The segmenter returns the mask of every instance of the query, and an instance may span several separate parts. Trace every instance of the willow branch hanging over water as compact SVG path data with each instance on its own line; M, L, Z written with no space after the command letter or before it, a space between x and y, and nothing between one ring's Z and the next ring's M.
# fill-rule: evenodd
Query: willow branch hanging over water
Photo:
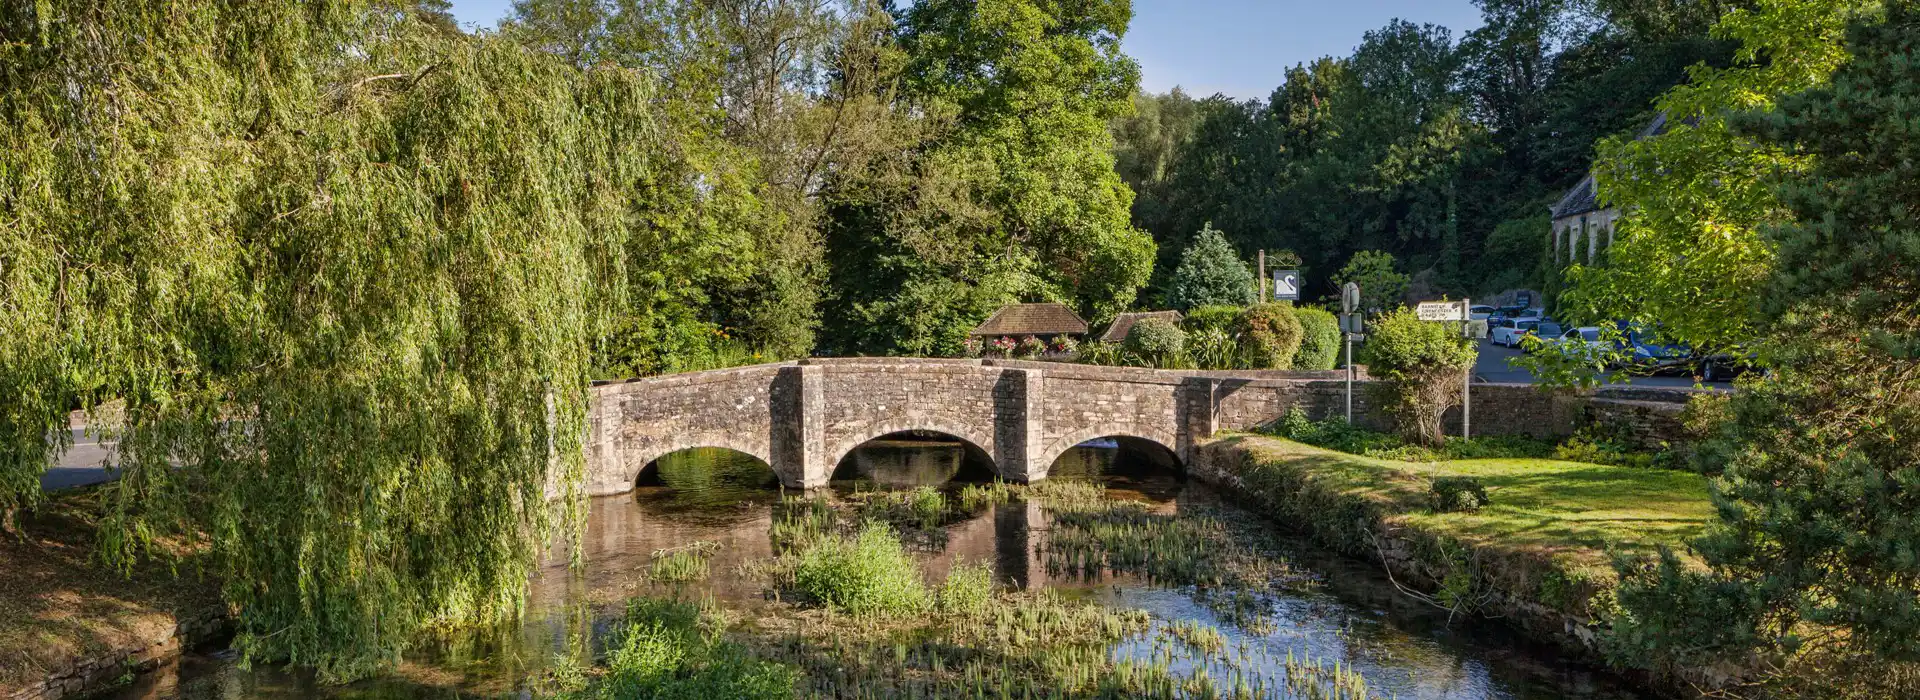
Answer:
M316 665L330 679L361 675L393 661L424 628L497 619L519 610L527 577L555 527L576 522L590 350L622 296L623 255L656 148L645 78L625 69L581 69L494 38L440 31L406 13L354 0L301 3L54 1L0 7L0 333L0 512L33 505L48 458L62 449L68 409L123 401L118 481L110 487L107 558L124 565L173 537L199 543L240 615L239 647L251 657ZM547 488L570 497L548 507Z

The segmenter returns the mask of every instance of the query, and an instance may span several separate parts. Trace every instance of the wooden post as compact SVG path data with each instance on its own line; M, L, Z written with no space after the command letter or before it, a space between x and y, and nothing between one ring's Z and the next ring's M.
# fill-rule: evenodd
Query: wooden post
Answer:
M1264 249L1260 249L1257 254L1258 264L1258 280L1259 296L1258 303L1264 303L1268 301L1267 292L1266 258Z

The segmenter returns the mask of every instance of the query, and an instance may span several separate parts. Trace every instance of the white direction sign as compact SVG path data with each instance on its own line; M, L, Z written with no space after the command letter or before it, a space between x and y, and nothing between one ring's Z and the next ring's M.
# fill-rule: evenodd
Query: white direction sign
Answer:
M1459 321L1468 320L1468 303L1463 301L1423 302L1416 307L1417 317L1423 321Z
M1298 270L1276 270L1273 274L1274 284L1273 288L1275 300L1300 300L1300 276Z

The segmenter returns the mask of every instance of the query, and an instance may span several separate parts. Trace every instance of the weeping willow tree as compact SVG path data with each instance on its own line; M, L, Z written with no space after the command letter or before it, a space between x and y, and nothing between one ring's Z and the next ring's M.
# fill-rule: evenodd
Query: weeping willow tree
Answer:
M40 498L36 478L64 444L67 410L110 400L125 407L119 430L122 477L109 488L103 552L121 566L179 540L198 543L239 615L238 647L249 657L310 665L336 680L389 665L425 629L509 618L521 608L527 578L550 536L576 520L590 351L621 299L625 245L640 224L656 146L645 77L617 68L583 69L506 42L441 31L405 9L353 0L303 2L44 0L0 5L0 476L0 509L30 507Z

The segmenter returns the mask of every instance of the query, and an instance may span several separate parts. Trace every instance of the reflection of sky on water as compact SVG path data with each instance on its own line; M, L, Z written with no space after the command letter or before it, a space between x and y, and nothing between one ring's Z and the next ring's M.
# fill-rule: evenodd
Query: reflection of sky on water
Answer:
M669 594L723 600L733 608L764 604L766 592L751 578L733 573L744 563L772 555L768 537L780 491L771 471L755 458L724 450L696 450L673 454L648 469L634 494L594 499L580 543L583 567L569 568L570 550L558 546L532 578L526 623L493 635L468 635L420 653L392 677L341 687L321 686L303 675L261 666L243 672L224 658L193 655L159 672L144 675L109 698L436 698L509 693L561 654L586 659L591 635L617 616L622 601L638 594ZM1159 621L1193 620L1214 626L1235 646L1266 660L1274 679L1288 654L1351 665L1383 696L1403 698L1628 698L1610 681L1533 652L1497 632L1448 631L1443 617L1399 594L1369 565L1286 544L1295 567L1317 572L1322 583L1316 590L1284 594L1269 601L1273 625L1262 635L1235 628L1183 590L1151 588L1138 578L1104 576L1092 582L1048 575L1043 555L1048 518L1036 504L1000 505L950 526L944 548L924 555L927 579L938 583L957 562L991 562L1004 585L1045 586L1117 607L1145 608ZM1170 454L1156 447L1123 440L1118 447L1075 447L1053 464L1050 477L1105 483L1114 497L1148 502L1156 513L1221 502L1212 491L1182 481ZM993 478L983 456L960 442L886 442L856 450L836 471L837 489L900 488ZM646 577L653 552L703 540L720 543L706 581L681 590L652 583ZM1145 658L1153 651L1151 640L1123 643L1114 653Z

